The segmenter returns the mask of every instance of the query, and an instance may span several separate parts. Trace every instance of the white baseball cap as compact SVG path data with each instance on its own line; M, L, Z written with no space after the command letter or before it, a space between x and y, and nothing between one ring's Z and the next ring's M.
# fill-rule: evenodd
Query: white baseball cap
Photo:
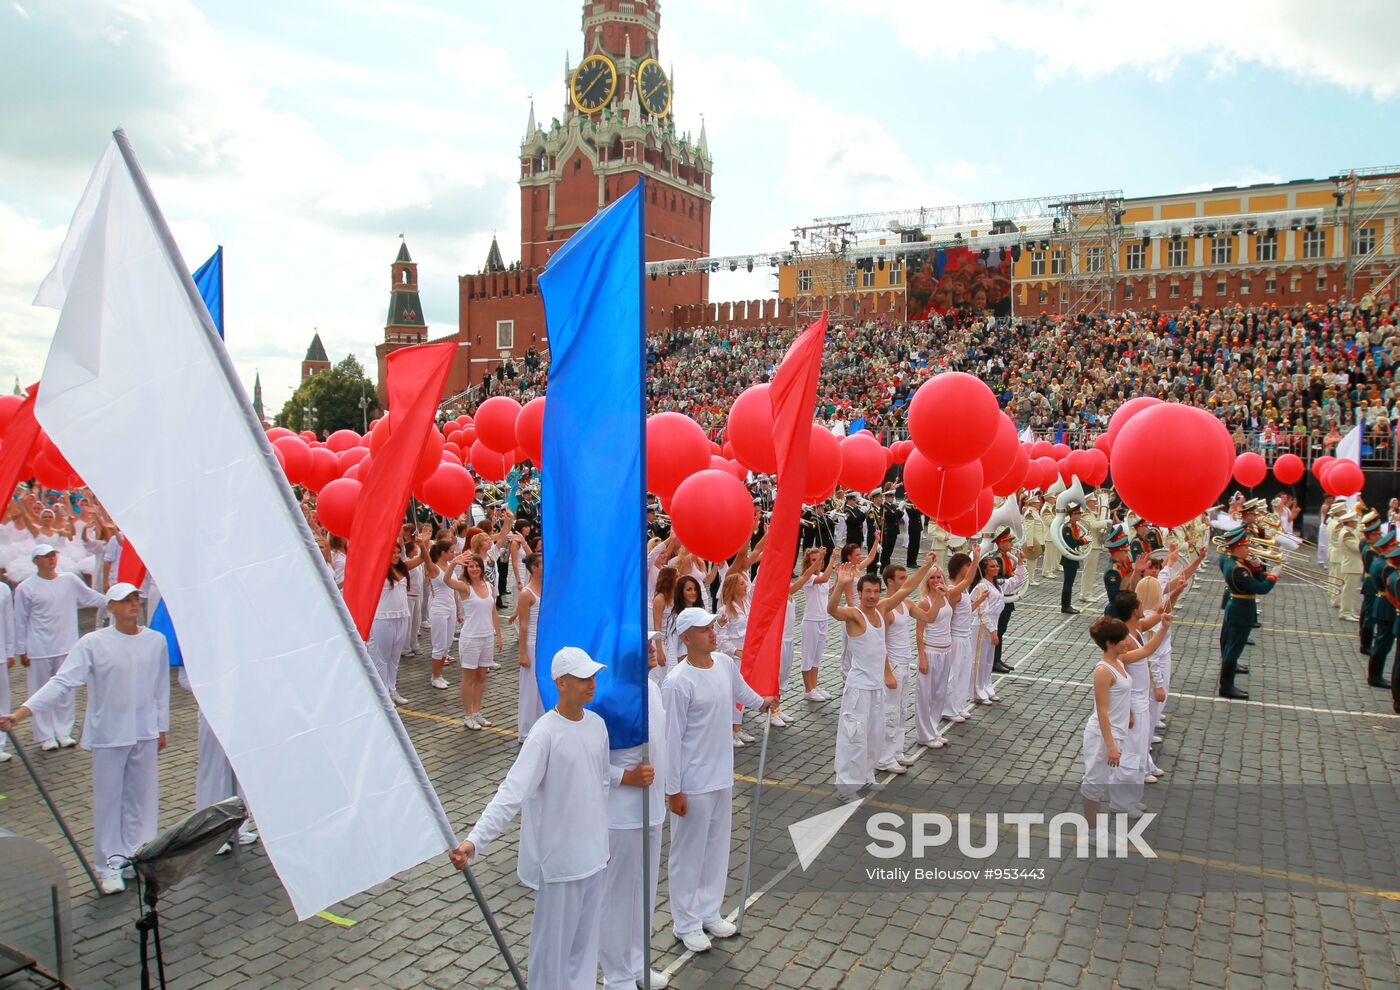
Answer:
M53 546L46 543L38 543L33 548L31 552L31 559L32 559L57 552Z
M677 634L682 634L692 628L710 626L715 620L717 616L699 607L690 607L683 610L676 619Z
M567 675L585 679L593 676L606 666L595 661L582 648L567 646L557 651L553 658L551 668L551 678L555 679Z
M106 600L111 603L117 602L125 599L135 593L139 593L139 588L131 583L125 582L118 582L110 587L106 593Z

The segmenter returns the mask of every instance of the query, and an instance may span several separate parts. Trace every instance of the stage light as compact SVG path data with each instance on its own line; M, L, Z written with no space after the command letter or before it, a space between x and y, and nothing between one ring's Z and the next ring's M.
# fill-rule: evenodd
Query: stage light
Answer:
M732 260L729 264L729 269L732 273L737 270L737 263Z
M882 257L877 260L877 266L880 271L884 271L885 265L885 259Z
M1344 205L1345 197L1344 191L1340 188L1337 188L1333 194L1338 209Z
M1152 237L1148 234L1144 234L1141 239L1141 243L1144 248L1147 247Z
M656 281L658 277L657 273L654 271L650 273L650 277L653 282Z
M751 257L747 262L746 267L747 272L753 272L753 261Z
M1019 245L1013 245L1011 249L1011 255L1013 263L1019 262L1022 252L1022 247Z

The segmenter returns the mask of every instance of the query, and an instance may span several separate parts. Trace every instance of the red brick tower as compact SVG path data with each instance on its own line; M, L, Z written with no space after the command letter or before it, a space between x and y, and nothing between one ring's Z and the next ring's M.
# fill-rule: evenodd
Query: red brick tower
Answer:
M565 65L563 116L538 127L532 104L520 153L521 263L500 271L499 256L478 274L460 277L459 335L470 352L473 382L510 356L545 347L543 309L537 286L538 272L562 243L602 209L646 177L649 185L645 212L647 261L702 257L709 254L712 168L703 123L697 140L677 131L673 113L674 81L658 59L659 0L584 0L583 11L584 55L576 66ZM647 282L647 326L651 332L669 327L675 307L708 302L708 278L702 275L662 277ZM466 384L453 381L454 392Z

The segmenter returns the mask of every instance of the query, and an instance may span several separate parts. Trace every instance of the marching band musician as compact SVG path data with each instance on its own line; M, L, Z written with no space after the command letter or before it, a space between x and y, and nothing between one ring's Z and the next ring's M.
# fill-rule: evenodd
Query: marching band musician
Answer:
M1357 612L1357 597L1363 572L1361 542L1356 516L1349 511L1339 518L1334 556L1338 559L1338 569L1341 579L1338 608L1340 621L1355 621L1359 619Z
M1067 520L1061 527L1061 538L1066 548L1072 551L1077 551L1084 547L1087 542L1087 537L1079 522L1083 509L1082 505L1076 503L1069 506ZM1080 561L1068 556L1062 556L1063 578L1061 597L1061 612L1070 615L1079 614L1079 610L1072 606L1072 597Z
M1375 687L1385 687L1393 685L1395 673L1392 668L1392 680L1387 682L1384 677L1386 661L1394 645L1397 614L1397 598L1394 584L1395 568L1400 565L1400 547L1379 553L1371 568L1370 574L1377 591L1373 612L1375 621L1367 674L1368 685Z
M1239 659L1248 641L1249 632L1257 623L1256 597L1274 590L1277 579L1277 573L1259 575L1247 560L1250 552L1249 529L1241 525L1220 540L1229 553L1221 560L1227 595L1220 637L1222 658L1218 689L1219 697L1231 699L1248 699L1248 693L1234 686L1237 673L1248 673L1247 669L1240 669Z
M1328 511L1325 523L1328 547L1329 603L1333 608L1338 608L1340 604L1341 569L1342 552L1339 546L1341 520L1347 511L1347 507L1344 501L1338 499L1333 502Z
M1359 633L1361 652L1369 657L1375 625L1375 601L1379 591L1371 572L1372 566L1381 555L1396 545L1395 531L1386 529L1382 517L1373 510L1364 517L1362 524L1362 540L1363 544L1362 559L1363 570L1361 619Z
M894 491L892 485L887 485L882 498L880 525L880 572L890 564L898 541L903 518L903 510L894 504Z
M1040 522L1042 527L1044 551L1042 557L1041 578L1050 579L1059 571L1062 558L1059 546L1053 538L1051 529L1056 511L1055 500L1047 497L1042 500L1040 508Z
M1086 495L1086 504L1088 511L1082 522L1088 536L1090 549L1083 565L1083 574L1080 584L1079 603L1084 604L1090 600L1093 591L1108 533L1113 527L1099 494L1095 491Z
M1129 545L1131 556L1135 559L1140 556L1150 554L1154 551L1161 549L1163 545L1160 533L1145 518L1137 517L1133 523L1134 535Z
M1040 511L1043 499L1038 495L1028 495L1023 515L1023 532L1024 536L1022 548L1032 585L1037 585L1039 580L1036 566L1043 554L1047 542L1045 526Z
M1003 646L1011 615L1014 611L1019 588L1024 586L1024 580L1009 584L1016 575L1024 559L1014 548L1014 533L1009 526L1002 526L993 535L995 550L993 555L999 562L1000 566L993 580L1003 596L1003 607L998 620L997 639L993 656L992 672L1003 674L1013 672L1015 668L1003 660Z
M918 567L918 556L922 538L923 522L923 514L908 498L905 490L901 484L896 489L896 496L904 505L907 518L907 528L906 532L908 552L906 558L906 565L910 570Z
M851 542L856 542L865 545L864 538L866 514L864 509L860 506L856 493L847 491L844 498L844 502L841 510L843 518L838 522L837 539L837 545L842 546Z
M1129 549L1130 538L1125 528L1119 524L1110 533L1105 544L1111 558L1109 567L1102 576L1107 598L1104 615L1113 615L1114 599L1120 591L1133 591L1151 559L1147 554L1134 560Z
M1399 546L1387 552L1384 559L1392 567L1385 573L1386 581L1385 594L1393 608L1400 600L1400 569L1400 548ZM1396 714L1400 714L1400 680L1393 668L1390 683L1393 709ZM1392 624L1391 634L1394 639L1400 625L1400 617ZM1377 683L1384 683L1384 669L1377 672L1380 676Z

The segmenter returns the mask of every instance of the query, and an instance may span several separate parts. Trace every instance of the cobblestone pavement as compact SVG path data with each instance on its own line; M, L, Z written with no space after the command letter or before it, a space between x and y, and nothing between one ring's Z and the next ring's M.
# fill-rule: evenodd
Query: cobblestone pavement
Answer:
M1096 879L952 888L870 883L815 890L805 887L786 825L840 805L831 782L837 705L803 702L796 670L783 695L793 726L771 732L750 902L743 934L700 956L687 956L671 935L663 870L653 958L679 988L780 987L1396 987L1400 897L1389 830L1396 820L1400 748L1388 693L1367 688L1352 626L1335 620L1322 591L1289 581L1263 601L1245 704L1214 698L1219 577L1204 570L1178 610L1169 730L1157 757L1169 776L1145 793L1150 806L1209 792L1214 803L1186 816L1204 834L1260 812L1220 794L1279 793L1310 815L1308 833L1284 855L1246 840L1210 858L1167 855L1169 883L1130 888ZM509 978L463 881L443 857L332 908L334 918L298 923L259 845L209 863L161 902L165 955L173 987L499 987ZM1056 785L1063 791L1063 810L1076 808L1082 731L1091 703L1088 676L1096 655L1084 632L1102 606L1102 596L1077 617L1058 613L1058 579L1029 588L1010 625L1006 654L1017 670L997 680L1001 704L976 710L943 750L921 751L909 774L865 801L869 807L932 811L979 789ZM516 753L514 666L507 664L488 681L486 710L501 728L475 733L462 729L457 693L429 687L425 629L416 656L401 667L400 689L410 701L400 712L451 819L463 832L487 801ZM0 766L0 826L43 841L63 858L71 878L77 987L131 987L138 977L134 894L96 899L17 759ZM161 824L171 824L192 809L196 744L195 708L187 693L174 688L170 746L161 757ZM475 869L518 960L525 960L530 919L530 893L515 880L515 829ZM86 850L91 844L88 754L72 750L34 754L41 773ZM726 911L737 911L759 746L737 751L733 847ZM824 688L839 697L841 680L833 623L820 678ZM16 701L25 696L19 670L10 675Z

